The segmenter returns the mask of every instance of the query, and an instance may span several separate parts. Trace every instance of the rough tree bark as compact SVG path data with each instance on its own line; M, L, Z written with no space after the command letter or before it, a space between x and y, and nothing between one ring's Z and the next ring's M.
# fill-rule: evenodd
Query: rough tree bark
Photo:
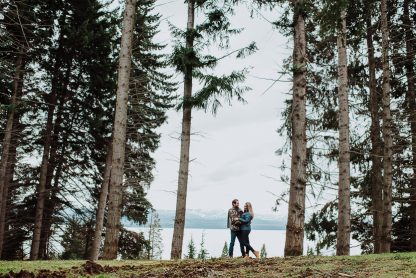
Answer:
M90 260L98 260L100 246L102 237L101 238L103 228L105 211L107 200L109 184L110 177L111 173L112 151L112 146L110 142L109 144L104 172L102 185L101 187L98 205L96 217L96 221L95 225L94 236L91 249Z
M9 206L10 205L9 198L10 197L9 192L10 187L13 182L14 170L16 162L17 157L16 156L16 151L18 142L16 134L20 133L20 125L19 120L21 116L17 115L14 117L13 132L16 135L12 137L11 143L11 147L9 152L8 165L6 174L6 178L4 182L4 187L2 199L3 199L2 206L0 210L0 259L3 258L3 253L4 247L6 243L4 240L7 236L7 230L8 232L7 226Z
M349 141L349 114L348 91L347 55L347 41L346 34L347 30L346 23L346 8L343 8L341 12L341 25L339 30L337 39L338 53L338 80L339 110L339 172L338 205L338 217L337 234L336 255L349 255L350 251L350 164Z
M63 140L63 144L62 144L59 157L55 157L54 159L51 159L50 169L48 169L48 174L47 191L49 191L48 198L45 203L44 215L42 225L40 241L39 250L39 259L49 259L48 248L50 237L52 233L53 216L54 214L57 202L57 195L60 189L60 181L62 173L62 168L64 161L64 159L61 154L65 152L67 145L68 134L66 134ZM56 150L51 151L51 157L56 156Z
M48 230L42 227L45 221L45 212L48 214L52 214L52 212L45 211L45 202L49 202L50 198L53 173L55 166L57 146L55 141L58 140L58 136L60 131L60 124L62 120L62 107L65 101L67 93L67 88L70 79L72 64L72 59L69 63L65 74L65 78L63 86L58 86L58 73L62 64L62 57L58 57L58 60L55 65L55 75L52 81L52 88L49 100L48 107L46 128L44 136L44 146L41 165L40 176L40 180L37 191L38 195L37 200L35 216L35 224L32 242L30 259L35 260L40 259L44 254L46 250L46 241ZM54 122L55 112L58 102L58 87L63 88L63 89L60 93L58 111ZM48 208L53 204L47 204Z
M35 218L34 229L31 248L30 259L33 260L37 260L39 257L39 250L41 233L43 218L44 210L44 206L47 195L46 187L48 171L50 149L52 144L53 118L55 109L57 102L56 90L52 90L48 106L47 119L45 132L44 137L44 145L41 165L40 176L40 180L37 191L37 200L35 214Z
M294 10L294 39L293 62L293 100L291 117L292 123L292 152L291 167L290 188L288 212L288 217L286 229L286 236L284 256L299 256L303 254L305 207L306 175L306 114L306 46L305 21L303 13L303 0L293 0Z
M30 255L30 260L35 260L39 259L39 251L42 227L45 202L48 193L46 190L48 177L49 157L53 139L53 133L54 125L53 121L58 98L58 77L57 75L62 65L62 57L57 55L54 67L54 75L52 79L51 92L47 100L48 103L47 118L45 129L45 133L43 135L43 152L41 164L39 185L38 185L36 190L37 200L35 214L34 229L32 239ZM62 53L62 46L63 34L61 33L58 40L58 48L57 53ZM67 14L65 9L60 20L64 21Z
M16 125L19 121L17 112L16 110L19 105L23 90L23 80L25 63L24 59L27 52L23 49L20 49L16 59L15 68L16 66L13 82L13 91L10 102L10 107L6 124L2 146L2 153L0 165L0 217L7 214L2 213L3 207L3 202L7 202L7 199L3 199L5 191L8 191L8 182L10 179L9 175L13 175L13 173L9 173L11 162L12 164L13 159L11 155L15 146L12 146L13 137L18 135L13 133L16 129ZM4 234L4 224L0 231L0 254L2 254ZM1 218L0 222L5 222L5 219Z
M392 218L392 121L390 105L390 80L389 57L388 50L389 52L389 40L388 11L387 0L382 0L381 5L381 21L382 43L382 57L383 79L383 92L382 96L383 112L383 136L384 142L383 157L383 173L384 171L383 180L383 232L380 250L382 253L386 252L390 252L391 240Z
M380 253L381 240L382 236L383 214L382 191L383 178L382 175L382 159L383 154L382 143L380 136L379 99L376 84L376 63L374 53L374 48L373 39L374 29L371 22L371 12L366 21L366 25L367 29L366 33L366 37L368 53L369 81L369 89L370 93L369 100L369 109L371 116L370 138L372 147L371 152L371 160L372 164L371 173L371 196L372 204L374 253Z
M404 7L403 18L403 23L405 32L406 48L406 64L405 62L407 81L407 97L409 118L411 134L412 165L413 174L411 180L411 193L410 197L411 217L410 215L411 228L410 245L411 251L416 251L416 106L415 77L414 62L415 64L415 48L413 42L415 39L413 32L414 27L410 18L409 12L410 0L404 0L403 7Z
M51 145L49 154L49 158L47 162L47 175L45 185L45 200L42 221L40 239L38 255L38 259L47 259L47 243L51 234L50 230L52 223L52 218L54 210L54 194L52 188L52 181L54 177L54 173L59 159L57 156L58 144L58 136L60 132L60 126L62 121L63 107L62 101L62 97L60 97L60 103L57 105L58 109L56 119L53 125L54 127L52 133Z
M68 64L65 72L64 81L62 85L56 107L57 107L56 118L53 125L52 137L47 169L47 174L45 188L45 199L41 231L38 255L38 259L48 259L48 250L47 246L50 238L53 214L55 209L56 201L56 195L59 190L59 180L61 177L61 171L56 171L57 167L59 168L63 161L62 153L66 150L69 133L65 132L61 137L62 129L62 124L64 120L69 121L70 114L64 112L64 106L70 95L68 92L68 87L72 73L72 68L73 60L71 59ZM67 124L66 129L70 130L72 126L72 122L71 124ZM61 148L61 153L60 155L57 148ZM57 141L61 138L62 142L60 143ZM54 179L54 186L52 184Z
M122 187L124 171L126 136L128 95L131 66L133 32L136 7L136 0L126 0L126 5L124 14L119 63L118 74L118 82L116 102L116 107L113 131L112 154L110 184L108 200L108 214L106 235L104 245L103 259L116 259L119 239L120 223L122 204Z
M176 208L174 227L171 251L171 259L181 259L182 255L183 240L185 223L186 204L188 179L189 163L190 136L191 126L191 114L192 108L187 105L183 105L183 111L181 140L180 163L179 169L178 184ZM188 98L192 96L192 66L187 65L185 70L184 79L184 99ZM194 27L195 0L188 0L188 10L187 31L192 30ZM186 47L189 49L193 48L193 36L189 31L186 40Z

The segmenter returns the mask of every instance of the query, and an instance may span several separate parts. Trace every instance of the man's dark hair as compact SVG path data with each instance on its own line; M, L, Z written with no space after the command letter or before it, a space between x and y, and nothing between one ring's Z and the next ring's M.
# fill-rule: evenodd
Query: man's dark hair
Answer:
M232 204L234 204L238 202L238 199L234 199L232 202Z

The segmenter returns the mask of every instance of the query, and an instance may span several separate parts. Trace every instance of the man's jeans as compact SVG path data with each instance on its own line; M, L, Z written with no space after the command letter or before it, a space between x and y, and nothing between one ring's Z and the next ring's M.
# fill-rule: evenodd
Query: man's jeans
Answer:
M229 257L233 257L233 252L236 236L238 240L239 241L241 253L244 258L245 253L244 251L244 247L241 241L241 238L240 231L231 231L231 239L229 247Z

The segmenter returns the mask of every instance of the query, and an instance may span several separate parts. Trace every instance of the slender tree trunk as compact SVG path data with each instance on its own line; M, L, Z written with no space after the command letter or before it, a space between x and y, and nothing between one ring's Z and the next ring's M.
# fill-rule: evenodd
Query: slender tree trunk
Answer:
M176 210L172 242L171 255L171 259L181 259L182 255L183 240L185 223L186 204L188 179L189 163L190 136L191 128L191 116L192 108L188 105L183 105L183 111L181 141L180 161L179 170L177 195ZM184 79L184 99L190 98L192 95L192 66L187 65L185 70ZM187 31L193 30L194 28L195 0L188 0L188 10ZM186 47L189 49L193 48L193 43L194 39L192 34L189 31L186 40Z
M72 61L71 59L66 70L64 83L62 86L62 91L59 98L58 110L56 114L56 119L54 123L52 142L50 150L47 172L45 204L41 232L38 259L48 259L48 248L47 248L51 233L52 222L56 204L56 196L59 191L59 181L61 177L62 169L62 164L64 161L64 154L67 147L69 133L66 132L61 136L62 130L62 124L64 120L64 116L66 116L66 130L71 130L73 123L69 118L70 114L68 113L64 113L64 106L67 101L68 95L68 85L71 77ZM59 143L60 136L62 137L62 142ZM60 153L58 152L58 148L61 148Z
M151 216L150 220L149 231L149 235L150 249L148 251L148 260L150 260L153 256L152 257L153 249L154 237L152 237L153 231L153 211L150 216Z
M16 131L16 125L19 121L17 112L16 110L19 105L23 89L24 66L25 66L24 58L26 54L25 50L21 49L16 59L16 68L13 83L13 93L11 98L7 121L2 144L2 153L0 165L0 216L7 215L2 212L4 205L2 204L8 200L3 198L4 192L8 190L8 182L13 172L9 172L12 159L11 155L15 146L12 146L13 138L18 135L12 133ZM0 257L2 253L4 234L4 224L2 229L0 226ZM0 222L5 222L5 218L1 218Z
M85 248L84 253L82 257L84 258L82 259L88 259L90 255L91 251L90 248L92 243L91 240L93 240L94 231L94 227L92 226L93 222L91 221L89 221L89 225L87 227L86 232L87 238L85 244Z
M367 42L369 73L369 89L370 93L369 102L369 108L371 116L371 120L370 135L372 148L371 153L372 168L371 169L371 194L372 204L373 226L374 253L380 253L381 240L382 236L383 214L382 191L383 178L382 175L382 161L381 159L383 155L382 144L380 136L379 99L376 84L376 63L374 55L373 33L374 31L371 21L371 15L370 13L366 23L367 31L366 38Z
M39 252L38 259L42 259L44 260L48 259L48 243L51 235L51 231L53 214L55 206L54 198L55 198L54 193L51 192L55 189L50 185L52 184L48 183L49 185L46 190L49 196L45 198L45 202L43 219L41 229L40 241L39 246Z
M58 78L56 75L52 82L52 90L50 95L46 127L44 138L44 146L40 174L40 180L38 188L38 193L35 217L35 225L33 235L30 259L34 261L43 257L46 246L45 232L45 227L42 228L43 224L45 221L45 202L48 202L46 207L49 211L50 204L49 203L51 187L51 183L54 169L54 162L56 158L57 138L57 131L56 129L60 122L62 117L61 113L62 109L61 105L60 105L56 122L54 123L55 110L58 102L57 98L58 82ZM58 64L61 64L58 62L55 67L56 71L60 71Z
M14 171L16 160L17 136L13 136L11 143L11 146L9 154L8 165L6 175L6 179L4 182L3 198L2 206L0 210L0 259L3 258L3 254L5 241L4 239L7 238L7 231L8 211L10 203L9 202L9 189L13 182ZM20 116L17 115L14 119L14 124L13 124L15 135L19 130L19 120Z
M49 259L48 246L50 238L52 231L53 218L57 202L57 194L60 188L59 183L61 176L64 159L62 155L58 158L58 161L54 160L51 164L50 171L51 171L49 179L51 179L47 183L48 185L49 197L46 201L45 205L43 221L42 225L40 242L39 251L39 258L44 259ZM61 154L64 153L67 143L66 139L64 139L64 142L61 148Z
M100 246L101 242L103 227L105 211L107 200L109 184L110 177L111 173L112 151L112 146L109 142L108 147L105 168L103 178L102 186L101 187L98 205L96 217L95 227L93 240L91 249L90 260L98 260Z
M384 170L383 183L383 232L381 248L381 252L390 252L391 240L392 218L392 120L390 106L390 80L389 57L388 51L389 49L389 37L388 14L387 0L382 0L381 5L381 20L382 42L382 56L383 78L383 95L382 99L383 107L383 134L384 144L383 157L384 155L383 164L383 172Z
M411 181L411 194L410 199L411 214L410 216L411 230L410 245L411 251L416 251L416 106L415 73L414 69L415 57L415 48L413 42L415 38L413 34L413 26L409 13L410 0L404 0L404 4L403 23L405 31L406 49L406 73L408 85L407 88L407 97L409 118L411 133L412 166L413 174Z
M150 259L154 259L154 255L155 241L155 226L153 222L154 221L153 218L153 213L152 216L152 231L151 235L152 233L151 242L151 248Z
M338 33L337 43L338 47L338 85L339 105L340 109L339 114L339 174L338 205L337 247L337 255L350 255L350 164L349 141L349 115L348 92L347 51L347 41L346 34L347 30L346 25L346 10L344 7L341 12L341 28Z
M49 236L45 235L49 233L46 227L42 228L43 224L45 221L45 212L49 218L53 212L50 208L54 204L50 204L51 184L55 166L57 147L57 142L60 130L60 124L62 120L63 106L66 100L67 88L70 78L72 66L72 59L69 63L66 70L64 84L59 88L63 88L60 95L59 106L55 122L54 121L55 110L58 102L57 92L58 90L58 71L60 70L61 62L60 59L55 66L56 77L55 75L52 82L52 91L50 97L47 118L46 128L44 138L44 154L43 152L40 174L40 180L38 188L38 194L35 217L35 222L30 259L35 260L40 259L44 254L46 250L46 241ZM47 202L47 210L45 210L45 202Z
M9 229L8 226L9 217L10 201L10 185L12 185L13 181L13 175L12 175L16 161L16 148L14 147L11 154L12 155L11 159L14 161L11 161L11 166L9 167L9 171L10 175L7 176L8 178L6 186L3 195L4 202L2 204L1 216L0 216L2 220L0 223L0 228L2 231L1 238L0 238L2 246L2 252L0 258L1 259L2 259L6 256L4 255L7 250L4 249L7 247L7 238Z
M288 217L286 229L286 236L284 256L299 256L303 254L305 207L306 175L306 167L307 163L306 158L306 72L306 45L305 22L303 14L303 0L294 0L294 39L293 62L293 87L292 122L292 152L291 167L290 190L288 212Z
M52 88L51 96L48 109L46 127L44 138L44 146L41 166L40 175L40 180L38 188L37 197L34 228L30 257L31 260L37 260L39 257L39 251L41 232L43 219L45 199L47 194L46 189L47 178L49 162L49 157L52 141L53 121L53 117L55 108L57 101L56 92Z
M32 239L30 255L30 260L35 260L39 259L39 251L45 202L48 192L46 191L47 183L50 152L53 140L53 131L54 127L53 120L56 106L58 100L57 95L59 78L58 77L58 73L62 66L62 58L59 54L55 57L54 74L52 81L51 92L48 99L47 121L46 122L45 132L43 136L43 152L40 173L40 180L36 191L37 199L35 214L34 229ZM63 43L63 35L61 31L58 42L58 49L56 53L62 53ZM59 24L60 26L64 24L67 13L65 9L59 20ZM67 69L70 72L71 65Z
M52 180L56 179L55 186L57 186L60 175L53 176L58 163L58 160L62 160L62 158L58 158L58 140L59 134L61 130L60 126L61 126L63 114L63 107L64 97L61 97L59 102L57 114L52 135L50 152L49 157L47 171L47 175L45 187L45 200L42 223L39 247L39 252L38 259L48 259L47 248L47 243L50 237L51 231L52 221L55 205L56 187L54 190L52 184ZM67 81L69 80L70 69L67 72ZM64 88L67 86L67 82L65 83ZM61 96L64 96L64 93L61 93Z
M107 259L116 259L119 238L122 202L122 187L124 171L126 137L128 96L131 67L132 46L133 34L136 6L136 0L126 0L126 5L123 22L118 74L118 83L116 103L116 107L113 132L112 157L109 196L109 204L107 226L104 248L103 258Z

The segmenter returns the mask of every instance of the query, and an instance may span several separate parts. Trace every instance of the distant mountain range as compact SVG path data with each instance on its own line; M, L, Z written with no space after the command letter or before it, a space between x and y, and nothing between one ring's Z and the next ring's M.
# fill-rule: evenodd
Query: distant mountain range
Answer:
M189 209L191 210L187 210L186 215L185 228L208 229L227 229L227 211L211 211L195 210ZM272 214L268 215L256 214L254 219L252 223L252 229L259 230L284 230L286 223L286 219L280 217ZM175 214L175 210L158 210L161 226L163 228L173 228ZM125 222L124 225L132 227L133 226L139 226L133 223Z

